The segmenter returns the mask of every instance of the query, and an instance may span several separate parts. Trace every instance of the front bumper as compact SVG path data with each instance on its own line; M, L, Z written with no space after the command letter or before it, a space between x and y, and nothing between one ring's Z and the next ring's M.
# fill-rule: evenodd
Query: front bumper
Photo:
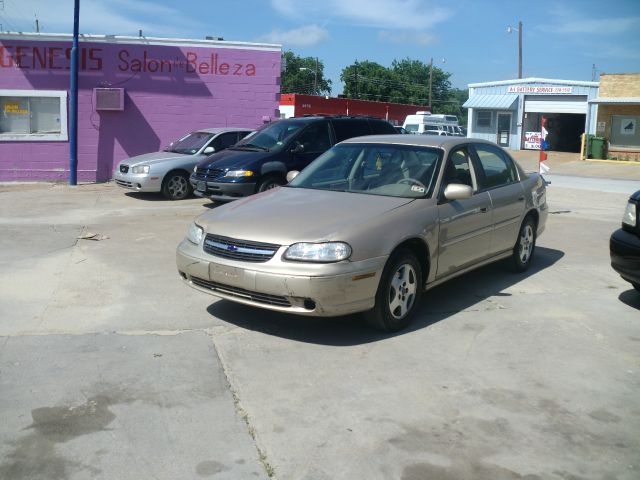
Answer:
M118 170L114 170L114 180L117 185L124 188L141 192L160 192L162 185L162 177L151 174L134 174L129 171L128 173L123 173Z
M255 192L256 182L243 183L219 182L213 182L193 175L189 178L192 185L195 196L210 198L219 201L233 201L251 195Z
M296 262L284 262L280 259L286 247L282 247L270 261L263 263L251 263L229 260L206 254L201 248L184 239L177 249L176 260L178 270L183 280L190 286L198 290L235 302L276 311L312 316L329 317L361 312L373 308L380 276L387 258L381 257L358 262L342 262L334 264L303 264ZM289 269L295 274L285 273Z
M612 268L621 275L624 280L635 283L640 283L640 237L622 229L618 229L611 235L610 242L610 252Z

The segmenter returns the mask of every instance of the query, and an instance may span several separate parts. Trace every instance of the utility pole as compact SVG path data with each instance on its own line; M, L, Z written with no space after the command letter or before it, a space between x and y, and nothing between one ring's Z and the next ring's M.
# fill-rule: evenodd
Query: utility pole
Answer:
M523 26L522 21L519 21L518 24L519 42L518 53L519 51L518 70L518 78L522 80L522 32Z
M432 87L433 67L433 58L430 59L429 78L429 89L428 104L431 112L432 102Z
M356 59L355 66L355 97L357 100L358 96L358 63Z
M315 60L314 80L314 95L318 95L317 85L318 71L318 57L316 57Z
M39 24L39 20L36 14L35 21L36 33L39 33L40 31Z
M80 0L74 0L74 24L72 48L70 58L71 62L70 67L70 168L69 185L77 185L77 169L78 165L77 154L77 138L78 126L77 122L78 116L78 48L79 22L79 16Z

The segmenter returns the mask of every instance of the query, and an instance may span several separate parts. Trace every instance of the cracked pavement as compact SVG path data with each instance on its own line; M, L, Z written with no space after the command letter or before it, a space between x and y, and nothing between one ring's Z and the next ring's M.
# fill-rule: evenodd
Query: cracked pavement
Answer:
M0 478L7 479L226 479L267 478L312 480L366 478L371 479L636 479L640 474L640 298L608 265L608 237L620 222L626 194L549 187L550 216L531 270L523 275L510 274L500 263L484 268L437 287L425 295L416 321L407 331L383 336L364 327L357 316L323 319L288 316L218 300L183 286L175 270L174 251L192 218L211 206L198 199L175 202L129 193L112 185L42 185L0 187L0 429ZM84 231L106 236L102 240L78 239Z

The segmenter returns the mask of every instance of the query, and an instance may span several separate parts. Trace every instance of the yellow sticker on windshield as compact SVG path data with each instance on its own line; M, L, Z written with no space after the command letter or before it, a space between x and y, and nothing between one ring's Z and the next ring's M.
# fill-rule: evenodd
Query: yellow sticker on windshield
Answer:
M377 156L376 163L376 168L377 170L381 170L382 168L382 161L380 156Z

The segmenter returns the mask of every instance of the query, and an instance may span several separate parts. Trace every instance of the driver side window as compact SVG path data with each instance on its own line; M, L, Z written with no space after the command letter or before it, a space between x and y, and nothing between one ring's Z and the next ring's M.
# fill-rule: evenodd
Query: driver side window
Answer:
M448 161L445 170L443 181L443 187L453 183L467 185L473 188L473 184L471 166L471 160L467 148L460 148L450 153Z
M311 125L298 137L297 141L304 146L304 153L322 153L329 149L331 146L328 127L328 123L324 122L319 122Z

